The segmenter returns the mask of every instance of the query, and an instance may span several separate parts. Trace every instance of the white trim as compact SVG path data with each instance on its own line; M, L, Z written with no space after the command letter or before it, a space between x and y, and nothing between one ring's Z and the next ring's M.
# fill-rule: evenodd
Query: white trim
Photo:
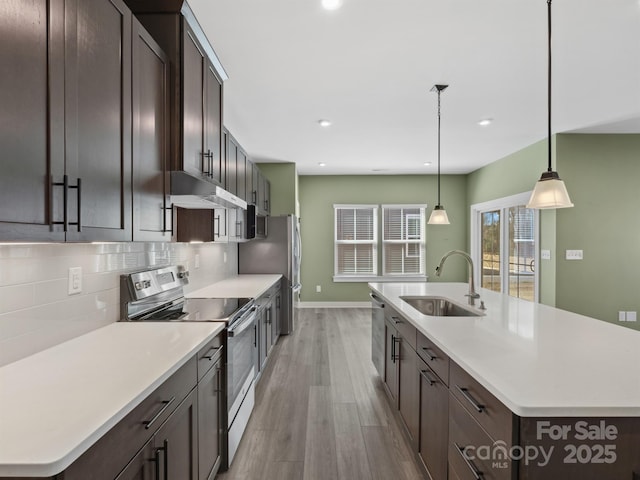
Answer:
M415 209L423 209L427 210L428 206L427 204L382 204L381 207L384 208L396 208L398 209L403 208L410 209L408 208Z
M429 280L427 275L408 276L404 275L372 276L348 276L333 276L333 283L344 283L379 282L383 283L388 282L425 282Z
M333 204L333 208L336 209L367 209L378 208L378 204Z
M498 210L502 211L511 207L527 204L531 195L531 191L521 193L471 205L470 210L470 253L475 266L474 279L477 286L481 285L480 276L481 276L482 266L480 255L480 243L481 213L493 210ZM540 285L540 277L539 273L540 265L540 217L539 210L535 208L534 213L535 266L534 277L535 288L534 289L534 302L539 303ZM501 258L508 258L508 230L506 224L501 217ZM505 291L505 285L508 285L508 275L502 275L503 284L502 287L503 292L508 294L508 290Z
M371 302L298 302L298 308L366 308L371 307Z

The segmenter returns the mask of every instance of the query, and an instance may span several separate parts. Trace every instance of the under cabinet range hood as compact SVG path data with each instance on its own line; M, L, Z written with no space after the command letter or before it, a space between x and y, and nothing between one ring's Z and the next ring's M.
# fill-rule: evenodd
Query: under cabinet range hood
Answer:
M188 209L216 209L220 208L229 209L241 209L246 210L247 206L247 202L217 185L213 183L189 174L183 171L171 171L171 189L170 200L173 205Z

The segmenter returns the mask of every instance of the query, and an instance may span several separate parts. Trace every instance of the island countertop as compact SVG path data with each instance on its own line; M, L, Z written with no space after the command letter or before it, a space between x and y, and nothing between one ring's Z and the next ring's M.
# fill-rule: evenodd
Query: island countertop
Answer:
M0 476L37 477L50 477L63 471L152 392L191 358L202 347L224 329L225 324L218 322L118 322L93 331L0 368Z
M484 289L479 290L487 309L481 317L440 317L424 315L400 298L404 296L432 295L446 297L466 308L467 283L369 283L369 287L400 313L427 337L516 414L523 417L640 417L640 332L602 321L544 305L519 299Z

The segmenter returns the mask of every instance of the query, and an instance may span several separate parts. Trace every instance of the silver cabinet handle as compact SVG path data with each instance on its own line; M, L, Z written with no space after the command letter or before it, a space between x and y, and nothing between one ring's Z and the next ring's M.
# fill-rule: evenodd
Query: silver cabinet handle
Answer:
M207 355L204 355L202 358L212 361L214 357L216 357L218 352L222 351L223 347L224 346L220 346L218 347L212 347L207 353ZM209 353L209 352L214 352L210 354Z
M384 308L384 303L381 302L377 296L370 292L369 295L372 300L376 305L376 306L380 308Z
M431 376L427 370L421 370L421 374L424 379L428 382L430 386L432 386L439 381L432 377Z
M163 405L163 406L150 420L141 422L145 425L145 429L149 429L161 416L169 407L175 400L175 396L173 396L170 400L164 401L162 401Z
M485 409L485 405L482 404L475 400L468 391L468 389L460 386L456 385L456 388L463 396L474 408L474 409L480 413L481 413L486 410Z
M476 468L469 458L465 455L465 447L460 446L454 442L454 445L458 453L460 454L476 480L483 480L483 473Z
M437 356L433 354L431 349L427 347L422 347L422 349L424 352L429 358L429 360L433 361L438 358Z

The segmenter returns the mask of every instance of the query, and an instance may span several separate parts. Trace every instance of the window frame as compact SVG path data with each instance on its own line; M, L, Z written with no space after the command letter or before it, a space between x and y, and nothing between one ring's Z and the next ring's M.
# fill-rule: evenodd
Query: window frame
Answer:
M471 256L475 266L474 273L476 285L481 285L482 263L482 243L481 239L482 231L482 213L499 210L501 215L500 226L501 289L501 293L509 294L508 284L509 280L508 270L509 248L508 216L507 212L509 208L526 205L531 195L531 191L471 205L470 210L470 240ZM539 304L540 292L540 212L534 208L534 224L533 239L535 243L534 254L535 265L537 266L534 271L534 302ZM505 260L507 264L505 273L504 266Z
M334 249L334 282L337 278L343 281L355 281L360 278L375 278L378 273L378 232L379 228L378 223L378 205L364 204L334 204L334 230L333 235ZM358 209L367 210L373 210L373 240L340 240L337 238L338 230L338 210L356 210ZM372 257L373 273L369 274L365 273L357 273L351 274L338 272L339 255L338 254L338 245L352 245L362 244L367 245L372 245Z
M334 204L334 222L333 243L334 261L333 282L337 283L344 282L391 282L400 280L407 282L422 282L427 281L426 268L426 212L429 205L423 204ZM383 237L383 208L420 208L422 217L421 268L422 274L388 274L384 275L379 273L384 270L384 253L380 255L380 249L384 248ZM373 248L374 256L374 268L375 274L352 274L338 273L338 245L353 242L337 240L337 210L341 209L368 208L375 209L374 217L374 231L375 243ZM370 242L354 241L353 243L372 243Z
M381 204L382 226L381 239L380 239L382 254L381 258L382 268L382 278L388 278L403 279L415 277L421 277L426 279L426 210L427 206L424 204ZM386 244L404 244L408 246L410 244L419 246L419 251L420 271L416 273L390 273L386 271ZM407 209L418 209L420 213L403 216L402 228L406 233L406 238L399 240L385 240L385 234L384 230L385 220L385 212L389 210L404 210ZM410 238L409 231L409 217L420 219L420 232L417 238ZM404 254L405 258L415 258L415 255Z

